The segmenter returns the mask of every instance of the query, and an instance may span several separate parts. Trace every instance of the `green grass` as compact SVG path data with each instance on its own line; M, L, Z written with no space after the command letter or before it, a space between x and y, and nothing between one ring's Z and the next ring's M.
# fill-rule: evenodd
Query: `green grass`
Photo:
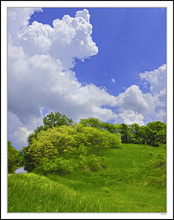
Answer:
M94 198L84 195L83 195L68 187L51 180L43 176L35 174L26 174L12 175L8 177L8 212L87 212L87 211L91 212L100 211L100 208L97 201L92 199Z
M11 212L166 212L166 186L165 173L166 163L165 165L166 150L165 146L158 147L130 144L123 144L121 149L109 149L102 152L107 169L99 172L81 171L72 172L69 174L59 176L54 174L47 175L46 177L31 173L16 175L12 175L8 177L8 211Z

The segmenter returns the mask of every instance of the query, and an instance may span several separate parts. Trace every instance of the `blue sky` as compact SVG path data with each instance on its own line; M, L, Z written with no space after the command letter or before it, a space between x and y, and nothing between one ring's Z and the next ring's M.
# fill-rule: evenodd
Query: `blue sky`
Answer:
M97 55L83 62L77 59L74 69L78 79L81 83L93 83L98 86L105 86L112 95L117 95L131 85L135 83L140 85L140 80L137 74L146 71L150 71L156 69L166 63L166 8L87 8L90 14L90 22L93 27L92 39L97 44L99 51ZM63 16L67 14L73 17L75 16L76 11L83 10L83 8L44 8L42 12L33 14L30 20L30 25L35 20L44 24L48 24L52 26L52 21L57 18L62 19ZM114 77L116 83L111 82ZM145 88L141 87L144 92Z
M96 117L103 121L107 121L120 124L120 123L145 125L149 122L158 120L166 122L166 8L44 8L40 9L36 8L9 8L8 13L8 34L9 38L8 59L8 124L9 138L18 148L23 145L27 144L26 140L29 134L38 126L42 124L42 118L47 112L56 111L65 114L69 117L78 122L81 118Z

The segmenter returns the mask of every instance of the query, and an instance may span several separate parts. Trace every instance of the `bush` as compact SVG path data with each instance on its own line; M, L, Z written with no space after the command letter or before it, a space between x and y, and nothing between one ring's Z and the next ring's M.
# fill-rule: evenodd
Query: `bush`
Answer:
M47 162L42 164L38 166L32 171L33 173L37 173L45 175L49 173L54 173L63 174L71 172L77 167L77 164L76 164L74 159L68 159L68 160L62 157L58 157L60 158L55 158L54 160L48 161Z
M79 169L89 170L93 171L97 171L100 170L105 167L104 165L101 157L95 155L83 156L85 155L81 155L79 156L80 160L79 165Z
M116 148L121 146L121 135L117 133L116 134L112 133L109 132L109 131L87 126L86 127L81 124L80 124L76 126L77 133L77 137L78 141L76 142L82 143L86 146L87 146L89 152L87 153L90 154L90 153L99 155L101 149L110 148Z
M49 128L48 130L41 130L37 135L37 139L33 139L29 146L23 150L23 163L26 171L30 171L38 167L40 167L34 171L43 172L62 172L70 170L72 166L69 158L79 158L79 155L82 155L87 161L84 166L86 166L92 170L96 170L100 167L100 159L96 157L99 156L102 149L119 147L121 143L121 139L119 134L110 133L109 131L93 127L85 126L81 124L76 125L72 126L61 125L63 126ZM96 155L94 157L89 155Z
M117 133L115 134L107 132L109 133L107 133L109 146L111 148L120 148L121 146L121 134Z

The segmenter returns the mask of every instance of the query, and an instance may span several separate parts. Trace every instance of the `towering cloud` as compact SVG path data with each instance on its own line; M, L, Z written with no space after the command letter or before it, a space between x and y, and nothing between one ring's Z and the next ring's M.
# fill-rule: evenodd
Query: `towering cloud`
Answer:
M141 73L139 77L152 85L149 93L144 94L137 85L132 85L123 93L116 97L108 93L106 89L98 87L93 84L88 84L84 86L78 81L75 71L71 71L75 64L75 58L83 60L98 54L98 48L92 38L92 26L90 23L90 16L88 10L78 11L74 18L66 14L61 20L57 19L53 21L53 26L43 24L36 21L29 25L30 16L36 11L42 11L38 8L8 8L8 112L8 128L9 138L15 143L15 147L19 149L27 144L26 140L29 134L38 126L42 124L43 110L47 109L54 112L57 111L66 115L76 121L82 118L95 117L105 121L113 120L117 123L138 123L141 125L152 118L158 119L165 118L165 113L163 108L165 105L164 94L165 96L165 87L162 82L165 77L165 65L161 67L156 71ZM118 115L110 107L119 109ZM157 80L154 81L153 73ZM160 84L160 89L157 85ZM102 106L108 106L107 108Z

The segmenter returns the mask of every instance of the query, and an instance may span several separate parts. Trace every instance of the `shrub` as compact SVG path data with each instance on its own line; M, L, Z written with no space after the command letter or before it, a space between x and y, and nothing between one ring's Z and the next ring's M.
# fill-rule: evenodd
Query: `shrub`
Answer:
M104 165L101 157L95 155L83 156L85 155L81 155L79 156L80 160L79 165L79 169L81 169L95 171L102 170L100 169L104 168Z
M98 169L100 167L99 162L100 160L96 158L99 156L102 149L109 148L119 147L121 143L121 139L119 134L110 133L109 131L93 127L85 126L81 124L71 126L61 125L63 126L49 128L48 130L41 130L37 135L37 139L33 139L29 146L23 150L23 163L26 171L30 171L37 167L41 165L42 166L34 171L43 172L51 172L63 170L63 166L66 166L64 171L68 171L70 167L68 158L79 158L79 155L81 155L87 159L87 166L92 170ZM95 168L92 168L92 163L96 163ZM97 157L90 157L90 155L94 155Z
M115 134L107 132L107 135L106 135L108 138L108 143L110 148L117 148L121 147L121 134L117 133Z
M45 175L49 173L54 173L63 174L71 172L77 167L77 164L76 164L74 159L68 159L68 160L62 157L58 157L60 158L55 158L54 160L48 161L38 166L31 172L36 173L37 173Z

